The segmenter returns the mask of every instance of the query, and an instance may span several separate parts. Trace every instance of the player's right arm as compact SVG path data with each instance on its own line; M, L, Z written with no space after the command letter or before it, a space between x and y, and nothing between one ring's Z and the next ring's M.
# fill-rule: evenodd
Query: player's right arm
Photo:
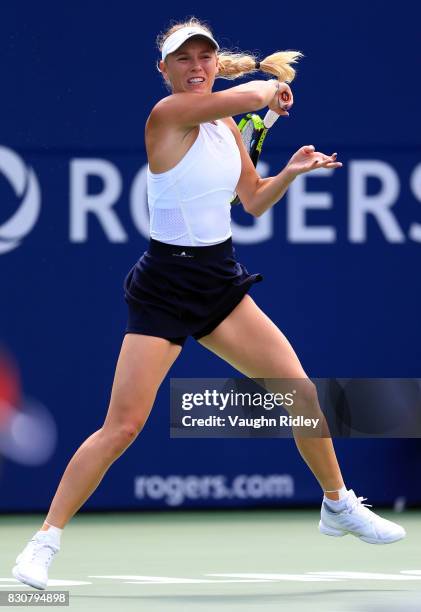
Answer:
M286 88L290 91L288 84L279 83L275 78L267 81L261 80L256 80L215 93L206 93L186 92L173 94L161 100L152 110L149 120L152 124L171 125L183 129L191 128L199 124L249 112L257 111L269 105L274 109L278 108L281 115L283 109L279 106L278 98Z

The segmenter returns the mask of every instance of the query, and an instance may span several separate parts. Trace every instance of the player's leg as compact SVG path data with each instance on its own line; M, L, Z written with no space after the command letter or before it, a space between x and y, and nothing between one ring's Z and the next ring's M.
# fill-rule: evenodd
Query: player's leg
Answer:
M210 334L200 339L200 343L226 361L243 374L251 378L294 379L303 379L300 388L302 401L307 402L306 413L314 413L315 417L322 418L314 385L310 382L291 345L284 335L262 310L257 306L250 296L246 295L230 315ZM302 456L314 474L324 491L339 490L344 484L331 439L327 437L313 438L295 436L295 441Z
M130 445L144 426L152 408L158 388L181 350L180 346L161 338L136 334L125 334L116 368L109 407L104 424L83 443L72 458L64 473L46 518L48 524L63 528L70 519L95 490L109 467Z
M135 439L148 418L159 387L181 350L181 346L161 338L127 333L123 341L116 369L108 412L102 427L83 442L70 461L63 475L51 505L42 530L37 533L18 558L13 573L16 578L37 588L45 588L47 581L47 570L55 553L59 550L61 530L98 486L109 467Z
M280 379L301 379L300 384L301 405L307 413L323 418L318 401L316 388L308 379L291 345L279 329L254 302L250 296L246 295L237 307L209 334L199 339L201 344L222 358L243 374L251 378ZM294 429L294 438L301 455L317 479L325 494L319 527L321 532L327 535L340 536L350 533L369 543L381 544L394 542L405 537L405 531L401 526L377 516L361 503L364 498L357 498L353 491L346 491L332 442L331 437L299 437ZM265 381L268 383L277 385L277 381Z

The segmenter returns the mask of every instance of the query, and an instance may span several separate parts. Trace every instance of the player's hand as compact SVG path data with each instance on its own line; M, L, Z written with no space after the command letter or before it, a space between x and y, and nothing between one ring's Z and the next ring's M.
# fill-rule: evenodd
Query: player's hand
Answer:
M292 156L287 165L286 168L295 176L320 168L340 168L343 164L337 161L337 153L334 153L330 156L324 154L315 150L314 145L308 145L302 147Z
M281 116L289 116L289 110L292 106L294 101L292 91L289 85L283 82L279 82L279 88L276 93L274 97L270 102L268 108Z

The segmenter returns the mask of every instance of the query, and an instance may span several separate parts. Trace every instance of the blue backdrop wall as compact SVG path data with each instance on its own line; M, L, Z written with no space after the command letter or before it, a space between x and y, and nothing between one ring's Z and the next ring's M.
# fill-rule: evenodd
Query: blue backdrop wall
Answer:
M289 118L281 118L267 140L261 174L277 173L296 149L308 143L329 154L337 150L344 167L334 173L320 171L295 182L283 200L258 220L249 217L237 207L233 214L233 230L238 258L252 271L261 272L266 279L252 290L252 297L289 338L310 377L418 377L420 372L419 274L418 268L421 233L421 174L419 112L419 26L421 11L416 3L403 0L398 7L378 1L324 5L305 1L295 5L268 2L260 31L253 10L241 19L238 7L216 2L202 7L186 2L174 6L166 2L148 8L130 2L14 3L4 8L0 28L2 78L0 160L0 510L46 509L66 463L83 439L102 425L127 314L121 285L125 274L147 246L144 124L151 107L166 93L156 68L155 36L173 20L193 14L209 21L218 40L226 47L254 51L263 57L277 49L298 49L304 53L293 87L296 102ZM169 440L169 382L168 378L160 389L154 410L142 435L112 469L85 508L173 507L207 505L309 504L319 500L319 487L299 456L292 440ZM379 503L389 504L401 497L416 505L421 498L410 474L421 465L421 445L418 440L337 440L336 446L347 483ZM170 374L175 377L224 377L238 374L228 365L190 339ZM229 82L218 80L215 88L228 87Z

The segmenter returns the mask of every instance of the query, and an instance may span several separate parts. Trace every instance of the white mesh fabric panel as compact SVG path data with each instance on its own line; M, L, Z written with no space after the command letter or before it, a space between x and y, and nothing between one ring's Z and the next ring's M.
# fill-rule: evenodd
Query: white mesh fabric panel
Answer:
M151 226L150 230L152 238L160 237L158 239L162 241L166 241L170 242L174 240L178 240L182 238L186 238L186 244L190 244L189 234L181 210L177 208L168 209L154 208L153 213L153 217L151 221Z

